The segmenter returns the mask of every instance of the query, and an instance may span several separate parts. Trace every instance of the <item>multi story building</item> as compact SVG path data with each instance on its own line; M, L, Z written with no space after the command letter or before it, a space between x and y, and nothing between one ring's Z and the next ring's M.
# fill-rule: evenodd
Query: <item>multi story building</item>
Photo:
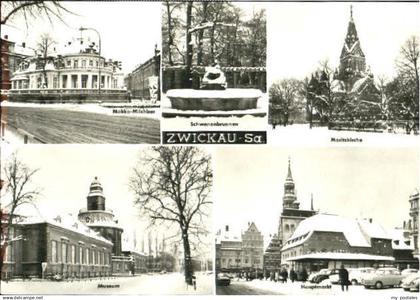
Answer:
M129 93L132 99L149 100L153 103L160 100L160 60L161 55L159 50L155 47L155 52L154 56L145 62L139 65L129 74L125 78L125 84Z
M264 243L263 236L254 223L248 223L248 227L246 231L240 234L234 234L227 224L224 229L219 231L216 237L216 270L219 272L236 272L254 270L262 271L263 265Z
M2 279L18 277L38 277L50 278L58 274L64 278L77 278L110 276L112 272L111 260L112 250L112 243L80 222L71 215L60 215L54 218L50 218L39 215L40 216L22 217L14 223L12 230L13 241L7 246L5 263L2 269Z
M40 54L26 58L19 65L18 69L10 80L11 84L9 95L9 101L38 102L46 103L55 102L74 102L78 103L102 101L127 101L126 92L124 85L124 79L120 62L106 59L100 55L94 43L87 44L81 37L80 43L74 42L69 42L61 53L51 49L45 56Z
M281 250L282 262L288 266L296 269L300 269L304 268L311 271L316 271L322 268L338 268L343 264L347 267L367 267L376 266L376 267L393 264L395 260L393 256L392 236L387 232L380 225L369 220L361 220L334 215L326 214L317 214L300 222L298 226L290 238L286 241Z
M413 254L414 256L418 261L419 257L418 234L418 226L419 204L419 190L415 189L411 194L409 197L410 209L409 213L410 219L406 222L404 222L403 228L408 231L413 241L414 249Z
M265 251L263 259L263 268L265 273L275 272L280 270L281 264L281 243L277 235L275 233Z
M295 185L292 175L290 158L288 164L288 170L284 186L283 204L283 208L280 217L278 229L278 237L281 248L294 232L301 221L316 214L316 212L313 208L313 199L311 199L311 210L304 210L300 209L300 204L297 200Z

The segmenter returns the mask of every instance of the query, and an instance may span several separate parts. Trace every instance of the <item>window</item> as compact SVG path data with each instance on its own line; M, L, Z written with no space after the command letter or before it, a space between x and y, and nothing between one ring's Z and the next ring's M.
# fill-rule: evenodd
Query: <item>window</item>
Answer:
M53 263L59 262L58 261L58 257L57 246L57 241L51 241L51 250L52 248L51 252L52 254L51 258Z
M76 58L73 62L73 68L78 68L78 61Z
M53 79L53 87L54 89L58 88L58 77L55 76Z
M62 78L62 88L66 88L67 86L67 75L63 75Z
M71 263L74 264L76 263L76 252L75 245L71 245Z
M63 243L62 244L62 261L63 263L67 263L67 244Z
M82 83L81 81L82 86L80 87L85 88L87 88L88 75L81 75L81 77Z
M71 65L71 60L67 60L66 63L67 67L70 67Z
M90 252L88 248L87 250L86 248L85 259L86 264L90 264L90 255L89 257Z
M93 60L89 60L89 66L92 67L93 67Z
M86 60L82 60L82 68L86 68Z
M80 245L79 249L79 253L78 262L79 264L83 264L83 249Z
M71 75L71 78L72 88L78 88L78 75Z

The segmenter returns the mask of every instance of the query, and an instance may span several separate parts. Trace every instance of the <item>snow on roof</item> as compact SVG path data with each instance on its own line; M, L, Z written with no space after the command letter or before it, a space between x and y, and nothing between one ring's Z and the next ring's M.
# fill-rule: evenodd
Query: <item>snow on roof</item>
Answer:
M410 234L406 235L404 234L409 232L408 231L403 229L397 228L394 229L389 231L392 238L392 248L395 250L414 250L414 243L412 239L409 235Z
M365 83L369 81L370 79L370 77L369 76L365 76L365 77L358 79L354 84L351 92L360 92Z
M65 214L63 215L59 215L54 218L41 216L42 215L32 216L27 217L19 224L27 224L25 225L35 224L46 223L54 225L64 229L72 231L90 238L92 238L108 244L112 245L112 242L111 242L100 235L100 234L86 226L71 214Z
M342 232L351 247L370 247L370 238L379 238L392 239L379 224L369 223L368 221L334 215L324 214L317 214L300 222L295 231L286 243L282 250L285 250L301 244L309 238L314 231L327 232Z
M335 79L337 80L333 80L331 84L331 88L333 92L345 92L345 86L343 81L339 80Z
M363 260L386 261L393 261L396 259L391 256L386 256L374 255L358 253L349 253L324 252L320 253L314 253L297 256L286 259L286 261L292 261L308 259L321 259L342 260Z
M220 230L219 231L216 235L216 244L220 244L222 241L225 242L240 242L242 241L241 237L241 233L231 229L229 227L227 231L225 226L225 228Z

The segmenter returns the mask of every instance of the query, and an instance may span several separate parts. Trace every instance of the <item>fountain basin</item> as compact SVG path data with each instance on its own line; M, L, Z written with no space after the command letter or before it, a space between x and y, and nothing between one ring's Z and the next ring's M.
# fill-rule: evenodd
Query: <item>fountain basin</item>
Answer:
M218 90L205 90L183 89L178 89L168 90L166 95L170 101L173 109L186 110L220 111L244 110L251 109L255 109L257 106L257 101L263 94L259 89L250 89L230 88L232 89Z

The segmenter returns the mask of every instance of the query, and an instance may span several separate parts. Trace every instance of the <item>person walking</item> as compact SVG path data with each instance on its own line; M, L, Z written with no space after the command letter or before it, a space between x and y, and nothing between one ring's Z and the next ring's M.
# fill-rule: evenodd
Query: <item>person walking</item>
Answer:
M339 278L341 286L342 291L346 290L347 291L348 291L349 281L349 274L347 270L348 269L345 269L343 264L342 264L339 270Z
M297 274L294 270L294 268L292 268L290 272L290 277L292 284L296 279L297 281Z

